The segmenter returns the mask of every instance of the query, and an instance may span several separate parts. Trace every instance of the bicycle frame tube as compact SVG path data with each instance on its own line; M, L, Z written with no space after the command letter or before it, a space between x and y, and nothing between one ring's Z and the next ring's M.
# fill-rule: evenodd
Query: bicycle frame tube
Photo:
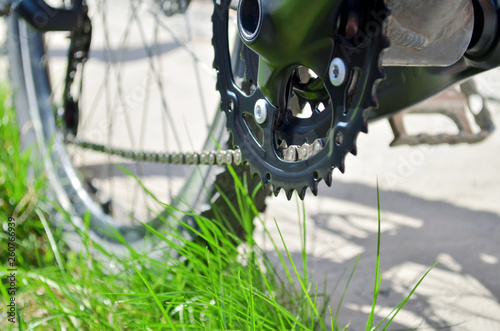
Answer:
M390 116L437 94L445 89L486 70L471 67L469 68L464 58L455 64L449 67L391 67L383 68L387 78L379 84L376 93L379 103L379 108L368 110L368 119L372 121Z
M287 83L292 72L299 64L311 69L320 76L326 76L333 48L333 39L334 29L324 27L333 27L338 23L334 21L341 9L343 1L321 0L310 1L298 0L241 0L238 9L238 27L243 43L260 55L258 79L259 88L271 103L275 105L283 104L285 100L278 100L284 96Z
M470 47L459 61L448 67L385 67L386 79L378 85L377 96L379 100L379 108L371 109L369 113L369 119L374 120L390 116L395 113L435 95L447 88L480 73L500 66L500 35L498 19L500 15L500 4L494 0L473 0L475 12L474 31Z
M467 50L470 44L474 28L474 8L472 0L386 0L387 6L392 10L388 22L386 34L391 44L384 54L383 59L383 66L448 66L457 62Z

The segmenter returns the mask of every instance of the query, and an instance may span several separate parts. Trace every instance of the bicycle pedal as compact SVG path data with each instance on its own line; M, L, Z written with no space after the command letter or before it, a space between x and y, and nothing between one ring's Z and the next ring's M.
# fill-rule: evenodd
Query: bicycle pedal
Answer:
M492 121L490 113L484 97L478 92L474 81L470 80L460 84L460 92L454 89L450 89L430 100L418 106L411 109L392 116L389 120L394 136L390 146L410 145L411 146L426 144L430 145L468 143L469 144L477 143L485 139L493 132L495 127ZM410 114L439 114L448 117L455 124L458 129L458 133L454 134L446 133L437 133L435 134L423 133L412 135L408 134L404 122L404 117ZM474 132L470 121L467 115L467 111L471 113L474 120L474 124L479 128L479 132Z

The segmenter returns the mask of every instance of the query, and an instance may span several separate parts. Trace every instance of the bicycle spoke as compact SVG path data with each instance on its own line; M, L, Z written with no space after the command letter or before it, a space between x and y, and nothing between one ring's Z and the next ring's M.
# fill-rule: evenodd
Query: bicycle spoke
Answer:
M167 17L160 7L160 0L142 1L130 1L126 6L115 8L115 1L103 0L88 1L89 13L93 28L92 42L88 61L78 69L72 89L79 108L79 121L77 135L81 138L109 146L139 150L187 151L200 148L204 143L198 139L210 131L211 118L216 108L210 109L216 91L205 86L215 86L216 75L211 67L212 53L206 51L210 41L208 33L206 43L200 45L197 35L206 31L194 29L190 18L185 13ZM153 213L150 199L134 179L120 174L114 163L118 161L117 157L69 147L72 162L81 168L85 177L92 181L97 191L95 199L112 202L114 217L128 219L146 217ZM179 184L188 173L187 169L177 166L166 166L158 172L151 173L149 165L139 162L125 162L126 167L145 184L152 185L160 192L166 192L171 201L179 190ZM56 47L58 68L66 60L60 39L54 41L49 38L48 44ZM210 25L211 10L208 3L196 2L190 6L199 6L196 18L202 14L207 18L206 22ZM56 101L64 88L64 80L54 80L52 95Z

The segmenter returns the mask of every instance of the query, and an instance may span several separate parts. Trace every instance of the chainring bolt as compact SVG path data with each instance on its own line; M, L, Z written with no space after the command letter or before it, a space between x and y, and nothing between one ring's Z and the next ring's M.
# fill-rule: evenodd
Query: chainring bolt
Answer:
M254 115L255 119L258 124L262 124L266 121L268 114L268 104L266 100L264 99L260 99L255 103L254 110Z
M329 73L329 77L332 84L332 85L336 86L340 86L344 83L346 76L347 68L344 60L338 57L333 59L330 65Z

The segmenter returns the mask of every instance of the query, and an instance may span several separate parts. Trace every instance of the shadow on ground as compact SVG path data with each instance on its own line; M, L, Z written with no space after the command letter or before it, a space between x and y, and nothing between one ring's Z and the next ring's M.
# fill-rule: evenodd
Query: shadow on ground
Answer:
M381 260L383 275L377 317L385 316L399 303L428 268L438 260L438 265L427 277L407 304L404 311L398 316L390 329L405 329L418 327L427 329L486 330L500 329L500 264L500 216L494 213L468 209L454 205L452 201L433 201L401 192L380 190L382 217ZM334 189L321 192L316 201L307 203L306 211L307 215L308 265L320 286L327 277L329 294L338 285L331 303L335 308L359 253L361 258L347 293L340 315L341 326L351 322L350 330L364 330L372 299L377 245L377 196L376 187L358 183L334 182ZM295 261L301 261L297 212L288 214L284 213L286 201L279 199L270 203L270 215L275 216L283 233L290 233L285 239ZM270 250L271 256L277 259L277 255Z

